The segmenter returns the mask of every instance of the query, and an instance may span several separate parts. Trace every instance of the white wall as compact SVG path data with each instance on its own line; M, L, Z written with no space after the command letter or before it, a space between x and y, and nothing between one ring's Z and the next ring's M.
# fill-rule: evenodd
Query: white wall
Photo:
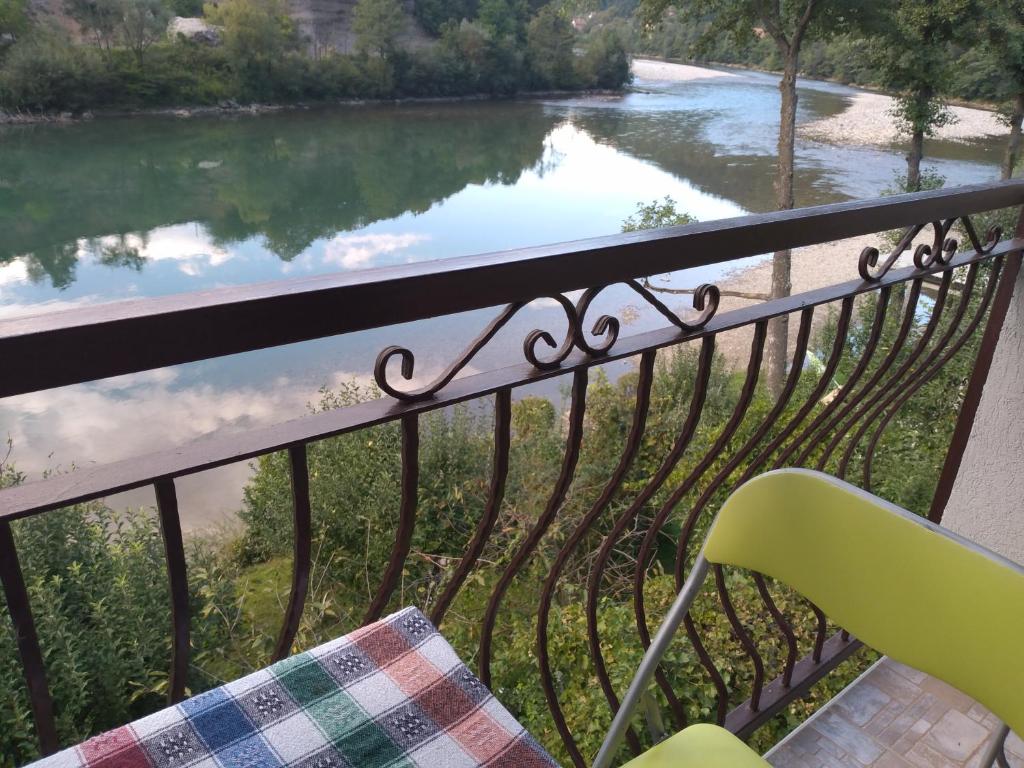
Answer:
M1017 279L1014 294L998 344L955 484L943 516L943 525L1011 559L1024 564L1024 268Z

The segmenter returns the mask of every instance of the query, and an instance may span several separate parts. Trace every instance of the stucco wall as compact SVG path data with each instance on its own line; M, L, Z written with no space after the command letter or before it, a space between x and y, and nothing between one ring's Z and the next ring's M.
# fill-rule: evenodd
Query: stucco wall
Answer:
M1024 565L1024 269L1017 280L1013 298L996 350L954 488L943 516L944 525Z

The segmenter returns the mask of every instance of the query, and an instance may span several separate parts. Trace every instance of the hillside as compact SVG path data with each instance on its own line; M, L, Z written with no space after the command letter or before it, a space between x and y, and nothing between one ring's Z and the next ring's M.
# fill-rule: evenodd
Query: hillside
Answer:
M313 52L331 49L349 53L354 49L355 38L351 31L352 12L358 0L289 0L292 10L292 14L298 24L302 39L306 41ZM429 42L429 37L418 25L412 15L413 0L404 0L408 19L405 43L406 47L421 47Z
M331 49L347 53L353 51L355 40L351 27L352 12L358 0L289 0L293 15L298 26L301 39L306 42L311 54ZM48 19L74 33L78 32L77 24L64 13L64 0L29 0L30 13L38 19ZM405 0L408 22L404 41L406 48L419 48L429 43L430 38L420 27L412 16L413 0Z

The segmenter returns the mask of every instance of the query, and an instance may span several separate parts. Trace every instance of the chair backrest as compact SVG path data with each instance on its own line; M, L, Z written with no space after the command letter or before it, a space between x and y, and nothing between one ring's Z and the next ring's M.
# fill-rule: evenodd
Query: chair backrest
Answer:
M805 470L780 470L755 478L736 491L723 506L705 542L704 555L710 562L737 566L758 571L787 584L815 603L833 620L868 645L896 659L951 684L989 708L1016 732L1024 735L1024 568L948 531L828 475Z

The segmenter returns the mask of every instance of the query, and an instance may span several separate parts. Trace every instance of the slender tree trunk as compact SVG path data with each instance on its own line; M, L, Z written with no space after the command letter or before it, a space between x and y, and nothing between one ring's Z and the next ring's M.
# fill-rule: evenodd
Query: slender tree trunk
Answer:
M798 60L796 51L791 49L786 55L783 75L779 85L781 97L780 123L778 145L778 161L776 183L777 208L782 211L794 208L794 158L797 98L796 81ZM780 393L784 385L788 355L788 315L783 315L770 321L766 360L767 364L767 382L773 394ZM773 261L771 295L772 299L788 297L791 292L791 251L785 250L774 253Z
M924 142L924 131L920 128L914 128L911 137L911 142L910 149L906 157L907 161L907 192L914 192L920 191L921 187L921 163L924 152L923 146Z
M1022 123L1024 123L1024 93L1018 93L1015 98L1013 111L1010 118L1010 133L1003 161L1001 176L1004 180L1011 179L1019 158L1022 129Z
M929 125L927 116L933 113L929 108L934 92L929 86L914 91L912 95L910 119L911 135L910 147L906 157L907 165L906 192L917 192L921 190L921 164L924 154L924 144L925 132Z

